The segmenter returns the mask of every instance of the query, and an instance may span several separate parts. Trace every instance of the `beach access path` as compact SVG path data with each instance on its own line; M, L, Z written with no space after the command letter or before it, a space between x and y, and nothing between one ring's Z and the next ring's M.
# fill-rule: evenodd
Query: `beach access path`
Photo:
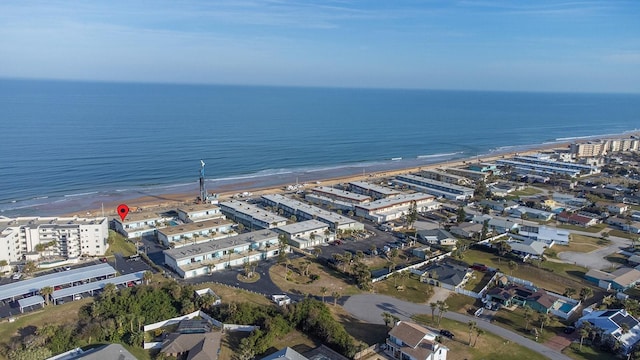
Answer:
M371 323L380 324L385 324L381 315L384 311L390 313L398 317L402 320L410 320L411 316L417 314L429 314L431 311L429 306L403 301L386 295L368 294L362 294L349 297L343 306L345 310L358 319ZM465 324L471 321L476 321L477 326L506 340L519 344L536 352L552 360L571 360L571 358L563 354L540 343L531 340L509 330L485 321L478 321L478 318L453 312L447 312L442 316L448 319L461 322Z

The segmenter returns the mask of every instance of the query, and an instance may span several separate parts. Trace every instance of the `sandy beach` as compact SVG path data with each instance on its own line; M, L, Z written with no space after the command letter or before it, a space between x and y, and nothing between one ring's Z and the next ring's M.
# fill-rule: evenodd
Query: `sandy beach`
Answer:
M555 143L551 144L542 144L523 151L498 153L488 156L459 159L453 161L439 162L423 166L412 167L329 178L324 178L308 183L306 187L317 186L328 186L355 181L379 181L383 179L427 169L454 167L460 167L470 163L485 162L491 162L501 158L513 156L517 154L529 154L556 149L566 149L570 143ZM192 193L176 193L140 196L125 202L132 211L161 211L175 208L183 205L194 204L197 197L197 192ZM230 198L236 194L249 191L254 196L275 193L284 193L286 186L296 184L291 182L283 182L273 186L260 186L260 183L253 180L248 180L212 189L208 189L209 193L217 193L220 201ZM104 209L88 209L62 215L67 216L92 217L102 216L103 211L105 216L116 216L116 209L120 202L104 203Z

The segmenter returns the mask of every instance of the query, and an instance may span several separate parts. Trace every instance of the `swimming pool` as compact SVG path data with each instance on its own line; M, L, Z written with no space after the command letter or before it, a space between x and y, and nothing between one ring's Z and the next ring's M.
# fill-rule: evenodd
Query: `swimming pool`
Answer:
M569 303L563 303L560 308L559 310L565 313L569 313L573 308L575 306Z

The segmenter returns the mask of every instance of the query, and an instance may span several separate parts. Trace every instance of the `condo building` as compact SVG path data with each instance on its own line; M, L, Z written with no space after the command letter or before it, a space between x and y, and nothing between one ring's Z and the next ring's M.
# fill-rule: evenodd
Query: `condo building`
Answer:
M356 205L355 210L355 215L365 218L377 223L382 223L398 219L407 214L414 203L416 207L417 212L425 212L437 209L441 205L435 200L434 196L421 193L399 195L391 198L381 199L368 203Z
M361 181L355 181L349 183L349 187L350 191L355 193L369 196L375 200L391 197L401 194L401 192L384 186L369 183Z
M437 197L443 197L452 200L463 200L473 197L474 189L458 185L451 184L414 175L400 175L396 177L395 183L401 186L405 186L416 191L422 192L433 195Z
M228 217L238 223L240 223L251 229L269 229L285 225L287 224L288 220L284 217L244 201L230 200L219 204L223 213Z
M82 256L96 256L103 255L108 248L108 221L107 217L91 218L65 217L28 217L12 218L0 217L0 260L5 260L9 263L15 263L27 260L37 261L46 257L72 259Z

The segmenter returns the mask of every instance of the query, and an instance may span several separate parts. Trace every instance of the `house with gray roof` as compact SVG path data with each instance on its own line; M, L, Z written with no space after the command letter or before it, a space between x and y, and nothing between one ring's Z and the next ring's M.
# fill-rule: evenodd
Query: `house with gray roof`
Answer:
M530 256L541 257L547 247L545 243L531 239L525 239L521 241L508 240L507 243L511 248L511 252L520 256L526 258Z
M439 286L447 289L452 290L464 285L473 272L470 268L455 264L444 262L440 263L429 264L426 268L419 270L421 273L421 281L435 286Z
M606 310L592 311L579 319L576 323L577 328L585 322L589 322L595 328L600 329L602 336L613 338L620 343L625 354L629 353L634 346L640 339L640 323L635 317L628 313L623 309L608 309Z

